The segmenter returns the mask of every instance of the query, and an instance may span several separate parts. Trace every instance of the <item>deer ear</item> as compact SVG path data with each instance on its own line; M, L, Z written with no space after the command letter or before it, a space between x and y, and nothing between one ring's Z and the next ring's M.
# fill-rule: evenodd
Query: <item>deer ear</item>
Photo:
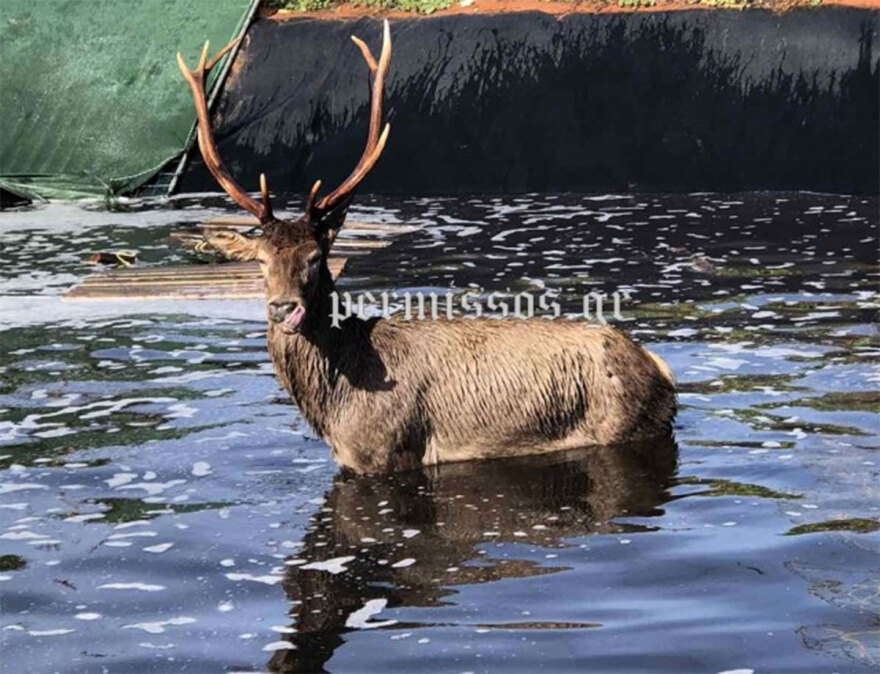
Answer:
M349 206L352 200L353 195L346 198L340 203L321 215L314 225L315 238L319 244L326 253L332 245L340 229L343 227Z
M205 232L204 237L208 244L227 258L242 261L250 261L257 258L257 239L247 237L233 230L217 230Z

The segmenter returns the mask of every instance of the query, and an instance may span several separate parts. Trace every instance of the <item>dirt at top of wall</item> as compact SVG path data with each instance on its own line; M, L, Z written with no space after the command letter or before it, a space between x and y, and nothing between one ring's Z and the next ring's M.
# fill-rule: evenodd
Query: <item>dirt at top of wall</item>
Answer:
M633 13L702 10L747 10L757 9L779 12L801 7L817 7L840 6L880 10L880 0L430 0L401 2L407 9L388 9L377 6L376 0L333 3L329 0L327 8L302 10L319 3L306 0L268 0L260 10L261 16L279 20L293 20L305 18L333 20L340 19L353 19L372 16L393 18L471 14L487 15L520 12L538 12L559 17L574 14Z

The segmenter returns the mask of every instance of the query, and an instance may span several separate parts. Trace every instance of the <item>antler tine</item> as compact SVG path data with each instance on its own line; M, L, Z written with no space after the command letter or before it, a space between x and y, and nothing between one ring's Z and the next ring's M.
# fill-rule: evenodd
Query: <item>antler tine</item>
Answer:
M391 51L390 28L387 20L385 20L383 31L383 43L378 64L374 71L374 78L373 87L380 92L378 96L373 96L371 103L371 114L369 131L371 139L375 145L382 116L382 96L384 89L384 82L390 65Z
M307 214L312 212L314 208L315 200L318 192L321 186L322 182L321 180L317 180L313 185L307 200L306 207L306 212Z
M203 72L206 70L206 66L209 47L210 45L210 41L206 40L202 49L199 60L197 68L197 72Z
M212 175L226 192L237 204L257 217L262 225L274 220L265 177L261 174L261 183L262 205L254 200L233 179L223 165L213 138L205 90L205 79L210 70L237 44L237 40L228 44L208 61L209 42L205 43L196 69L192 70L188 67L181 53L177 52L177 59L181 72L192 90L197 116L197 136L199 148L206 165Z
M238 45L242 38L237 38L229 43L218 52L207 64L205 68L206 72L209 72L227 53Z
M359 38L353 35L352 34L351 39L358 47L362 53L363 57L367 63L371 73L375 73L377 68L377 64L368 46Z
M274 220L274 216L268 191L267 179L265 173L260 173L260 186L262 205L264 216L266 222Z
M379 129L382 118L382 108L385 77L389 69L391 56L391 41L389 24L386 19L383 23L383 42L378 63L373 56L368 46L358 38L352 35L352 40L359 48L371 74L371 100L369 130L365 149L355 168L342 184L319 201L314 207L321 211L327 211L342 201L353 191L377 162L384 148L391 125L386 124L380 136Z

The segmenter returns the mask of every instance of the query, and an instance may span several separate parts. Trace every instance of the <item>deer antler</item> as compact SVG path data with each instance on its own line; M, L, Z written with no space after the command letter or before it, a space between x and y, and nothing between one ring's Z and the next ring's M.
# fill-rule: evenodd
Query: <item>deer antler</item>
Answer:
M359 48L371 74L371 110L368 136L364 151L357 165L348 178L328 195L315 202L316 195L321 181L316 182L311 191L307 206L307 212L310 217L313 213L317 216L331 209L346 199L370 171L378 160L384 148L391 125L386 124L380 135L379 128L382 118L382 102L385 78L390 64L391 52L390 28L387 19L383 23L383 41L378 63L373 56L368 46L356 36L352 36L352 40Z
M262 225L274 221L265 175L261 173L260 182L262 205L254 200L232 178L223 165L216 148L212 134L205 89L206 76L210 71L240 40L235 40L224 47L207 63L209 43L205 43L196 70L189 69L179 51L176 58L181 71L192 91L198 119L198 144L206 166L217 181L235 202L258 218Z

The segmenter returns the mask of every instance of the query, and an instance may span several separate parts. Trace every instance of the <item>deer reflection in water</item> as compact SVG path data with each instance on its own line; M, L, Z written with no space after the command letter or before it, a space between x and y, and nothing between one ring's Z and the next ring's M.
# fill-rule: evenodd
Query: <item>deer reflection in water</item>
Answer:
M646 530L644 526L615 523L613 517L658 515L677 463L677 447L672 439L622 446L609 446L491 461L445 464L376 478L340 473L314 520L299 553L291 560L282 585L290 601L294 632L284 637L297 648L277 651L267 665L271 672L320 672L354 626L352 614L362 615L365 606L432 606L441 604L457 586L564 571L562 567L548 567L526 559L494 559L478 552L481 542L514 542L550 548L566 547L568 539L594 533ZM395 567L396 562L414 559L413 565Z

